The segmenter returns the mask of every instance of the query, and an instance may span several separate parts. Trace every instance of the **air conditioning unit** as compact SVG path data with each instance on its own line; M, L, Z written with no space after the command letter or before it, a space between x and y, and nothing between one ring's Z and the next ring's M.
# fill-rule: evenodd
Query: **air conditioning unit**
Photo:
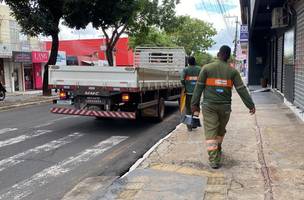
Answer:
M283 28L288 26L288 15L286 11L285 11L283 7L277 7L272 10L272 27L271 27L272 29Z

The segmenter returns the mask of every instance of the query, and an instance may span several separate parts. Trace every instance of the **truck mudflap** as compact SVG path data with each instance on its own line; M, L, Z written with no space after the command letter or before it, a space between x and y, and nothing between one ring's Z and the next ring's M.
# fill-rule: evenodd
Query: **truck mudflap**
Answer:
M96 117L109 118L128 119L136 119L136 113L134 112L121 112L103 111L84 110L79 109L67 108L54 107L52 108L51 108L50 112L57 114L72 115L89 116Z

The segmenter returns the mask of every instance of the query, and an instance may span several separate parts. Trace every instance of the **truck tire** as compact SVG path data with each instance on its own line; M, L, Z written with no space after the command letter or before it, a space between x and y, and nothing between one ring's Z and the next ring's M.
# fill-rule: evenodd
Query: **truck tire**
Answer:
M165 113L165 102L163 98L160 98L159 100L157 113L158 115L157 114L157 119L158 121L162 121L164 119Z

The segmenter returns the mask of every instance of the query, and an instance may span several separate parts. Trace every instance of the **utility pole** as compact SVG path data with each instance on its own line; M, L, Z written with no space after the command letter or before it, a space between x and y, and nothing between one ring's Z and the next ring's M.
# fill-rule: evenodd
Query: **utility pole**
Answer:
M238 40L238 22L239 24L238 20L238 16L236 16L236 23L235 21L236 25L236 28L235 37L234 41L235 45L233 54L236 59L237 48Z
M237 50L238 38L238 25L239 23L238 16L227 16L224 18L235 18L235 21L236 27L234 41L233 40L234 45L233 56L236 57Z

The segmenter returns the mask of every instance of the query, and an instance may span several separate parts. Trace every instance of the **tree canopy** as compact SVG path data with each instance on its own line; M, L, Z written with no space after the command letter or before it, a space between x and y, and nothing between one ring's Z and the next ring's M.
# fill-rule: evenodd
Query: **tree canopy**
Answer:
M147 33L145 32L140 32L133 36L129 37L129 46L134 49L134 48L138 46L153 47L173 47L178 45L174 43L171 36L167 34L167 33L156 28L151 28Z
M175 43L179 46L183 46L185 49L187 54L189 55L196 52L205 52L209 48L215 44L215 43L212 37L216 35L216 31L211 24L199 19L192 18L189 16L178 16L172 25L167 27L165 30L169 35L171 35Z
M148 33L153 26L165 26L175 15L175 8L176 0L162 0L161 2L158 0L118 0L114 1L100 0L80 0L67 2L66 8L72 12L66 14L64 17L66 23L69 27L78 29L85 28L90 21L96 29L100 28L106 38L106 46L107 48L106 53L108 61L111 66L113 65L113 51L121 35L125 33L132 35Z
M166 24L163 28L150 28L149 33L142 32L138 32L131 35L130 40L130 46L133 48L137 46L177 46L184 47L187 55L194 55L197 59L198 65L203 65L211 61L213 58L209 53L205 53L207 49L211 47L215 43L212 37L216 34L216 30L210 24L198 19L194 19L188 16L179 16L177 17L173 17L170 22Z

